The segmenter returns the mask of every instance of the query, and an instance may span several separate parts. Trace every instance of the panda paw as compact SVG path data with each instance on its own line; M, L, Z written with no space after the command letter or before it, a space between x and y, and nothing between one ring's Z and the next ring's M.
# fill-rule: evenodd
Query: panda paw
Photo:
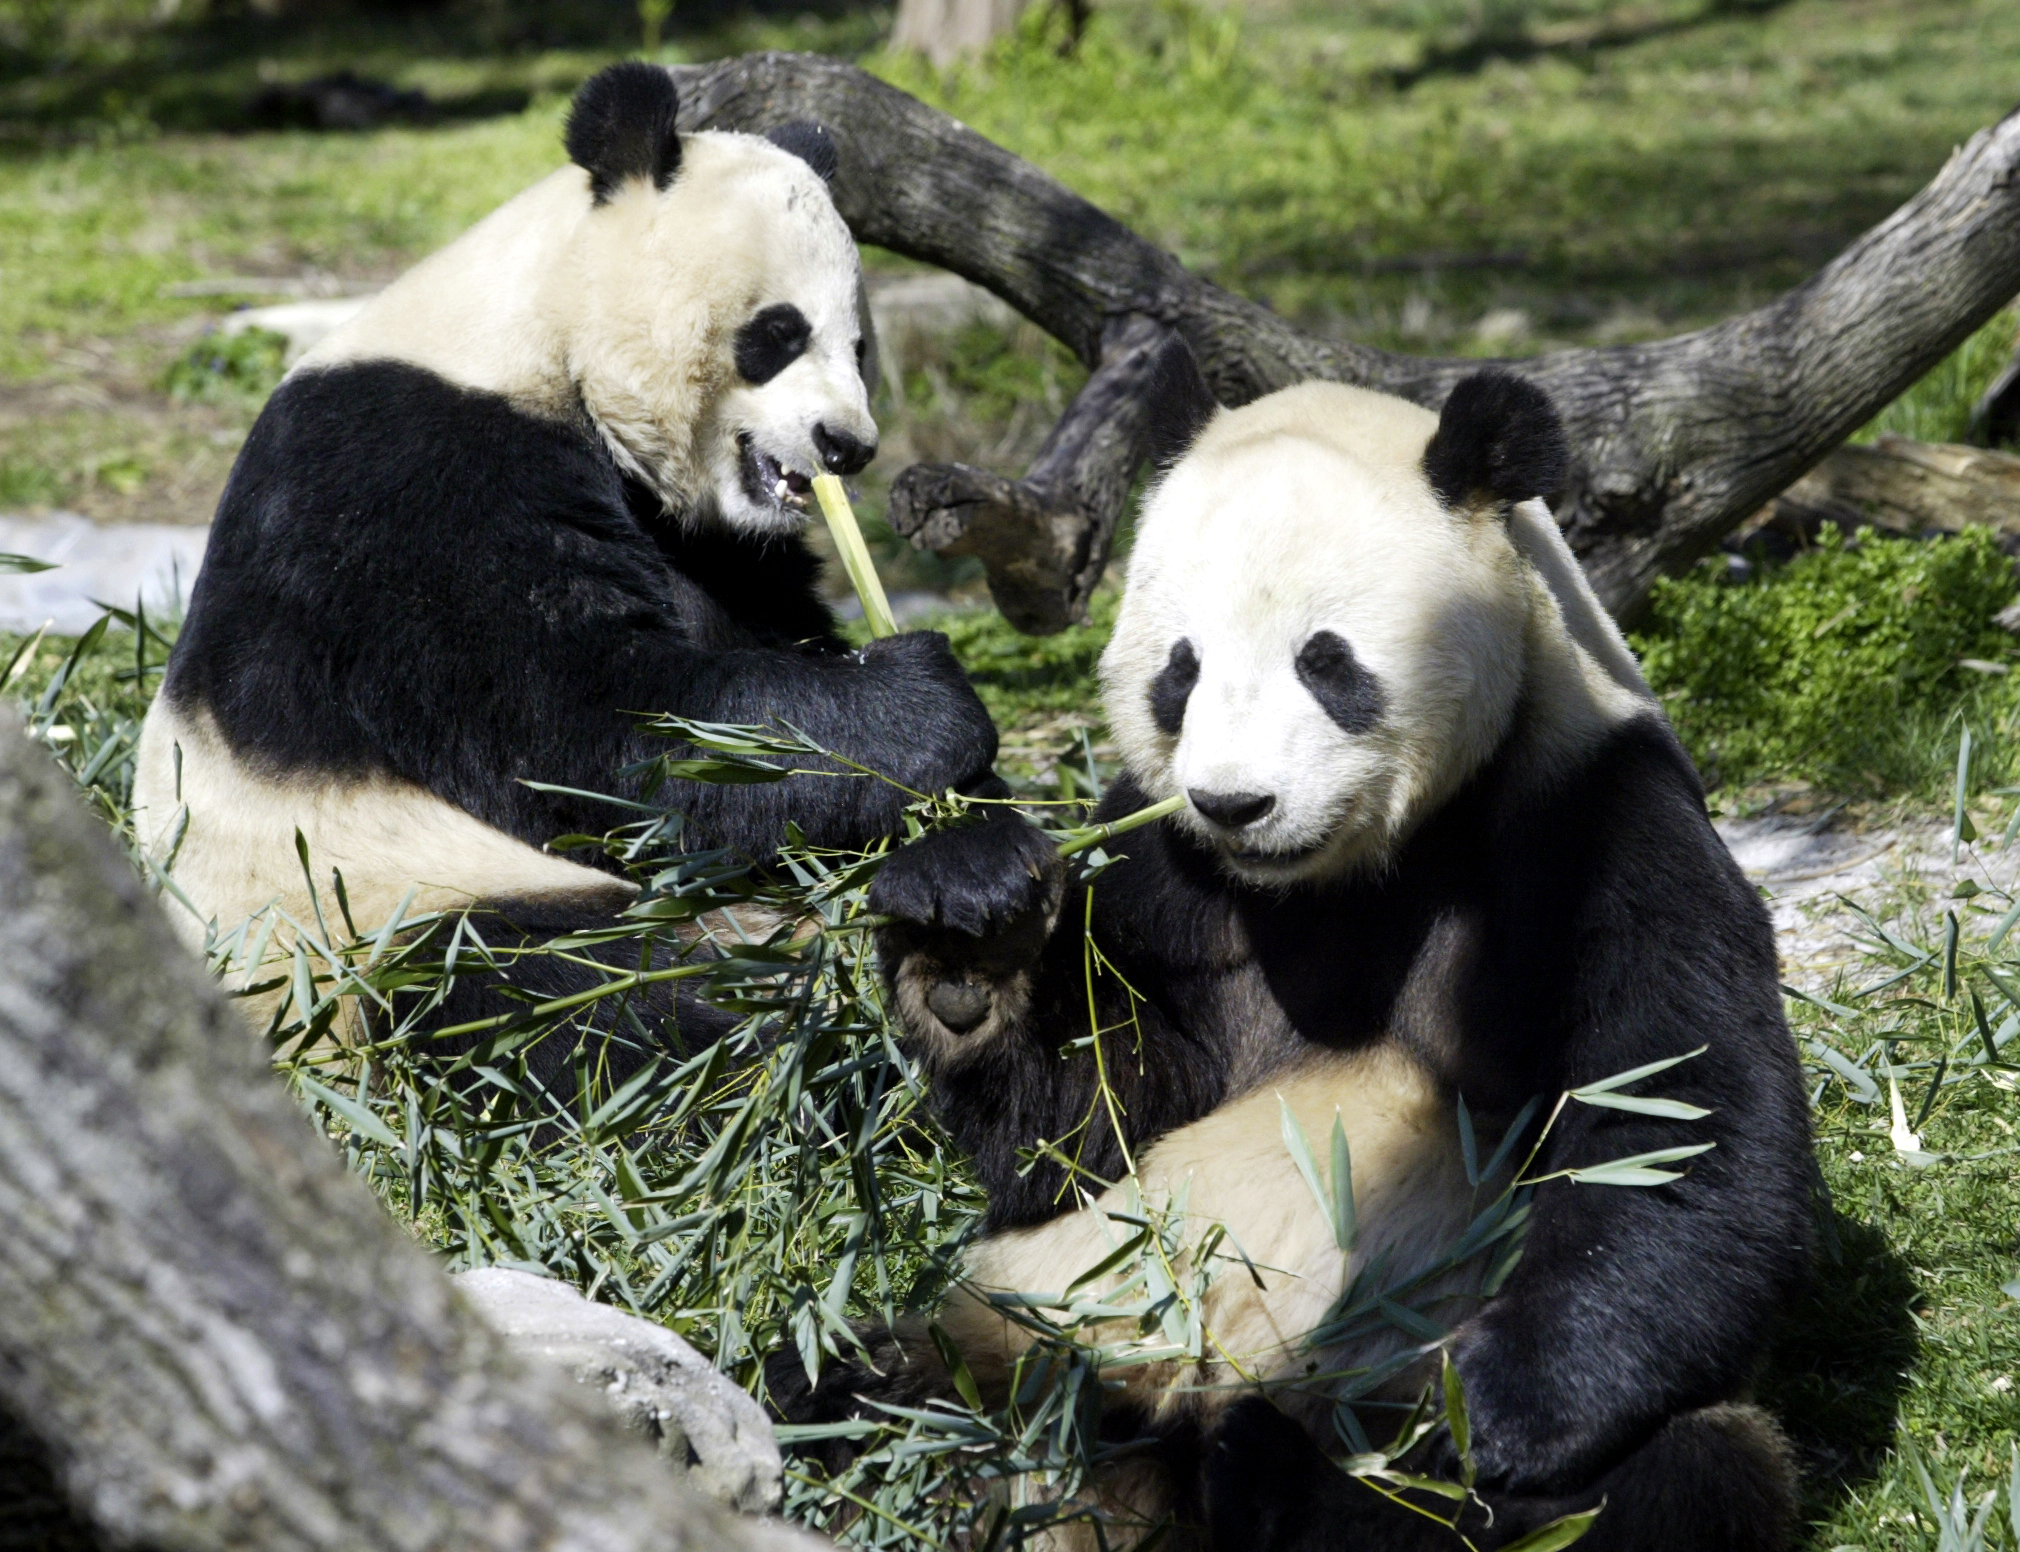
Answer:
M958 933L977 940L1004 935L1055 904L1063 885L1064 867L1051 840L1012 810L996 806L981 823L934 831L894 853L879 871L868 898L871 910L923 929Z
M975 1051L1018 1022L1029 993L1032 972L1056 921L1064 891L1065 867L1048 837L1010 810L997 808L983 823L931 833L894 854L883 866L869 894L870 910L893 920L878 934L879 953L908 1031L930 1059Z
M1234 1404L1221 1416L1206 1444L1203 1482L1206 1515L1214 1549L1283 1549L1303 1547L1312 1543L1313 1521L1326 1522L1323 1502L1339 1473L1328 1464L1303 1427L1262 1396L1249 1396Z

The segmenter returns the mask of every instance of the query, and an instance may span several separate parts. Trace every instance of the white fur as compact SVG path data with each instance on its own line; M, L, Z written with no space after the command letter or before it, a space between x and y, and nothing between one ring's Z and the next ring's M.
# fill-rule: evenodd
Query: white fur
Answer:
M296 372L373 358L412 361L460 385L505 394L529 412L561 418L584 407L615 456L689 522L719 521L754 531L797 529L807 518L802 507L746 493L739 436L788 470L810 477L821 469L811 432L819 422L873 446L877 435L856 353L869 328L858 252L822 181L804 161L759 136L707 131L683 137L681 168L664 192L638 177L595 206L586 171L570 165L535 184L411 270L304 357ZM813 328L807 353L761 387L741 382L732 363L735 331L758 310L785 301L799 308Z
M479 901L537 896L619 911L636 895L630 883L527 846L420 788L382 776L354 779L277 779L249 769L233 754L206 714L189 719L158 698L142 729L133 799L133 817L140 845L171 876L170 913L183 937L200 948L211 930L227 931L270 907L302 924L314 922L316 909L296 846L297 831L306 843L320 904L338 934L333 874L342 873L353 922L366 933L388 921L411 889L408 914L465 908Z
M1161 1329L1141 1337L1132 1322L1092 1317L1080 1322L1054 1305L1044 1315L1104 1349L1102 1380L1112 1396L1144 1407L1155 1426L1190 1419L1207 1428L1218 1411L1261 1386L1277 1405L1315 1430L1324 1431L1343 1375L1389 1368L1368 1394L1394 1400L1414 1397L1423 1381L1418 1339L1377 1316L1356 1324L1351 1335L1322 1346L1308 1341L1359 1275L1370 1273L1403 1302L1449 1327L1477 1305L1480 1264L1451 1265L1451 1254L1473 1216L1499 1192L1501 1181L1473 1188L1464 1175L1451 1094L1401 1050L1386 1047L1349 1055L1326 1053L1158 1141L1138 1162L1138 1177L1043 1225L990 1237L970 1251L963 1279L936 1317L983 1389L1000 1405L1016 1382L1016 1364L1036 1340L1028 1326L1004 1317L989 1296L1008 1293L1058 1296L1130 1238L1146 1216L1164 1231L1177 1287L1196 1304L1203 1336L1196 1358L1174 1348ZM1337 1117L1349 1140L1358 1226L1353 1248L1345 1253L1283 1138L1280 1115L1286 1103L1318 1156L1322 1183L1330 1191L1330 1140ZM1073 1506L1094 1511L1110 1529L1148 1530L1169 1511L1169 1483L1159 1468L1127 1463L1104 1470ZM1081 1306L1142 1301L1136 1257L1072 1293ZM1049 1552L1092 1552L1098 1539L1083 1521L1050 1531L1041 1543ZM1202 1255L1217 1224L1234 1232Z
M1309 382L1216 416L1145 504L1115 635L1101 663L1108 713L1126 764L1153 800L1196 789L1274 795L1274 809L1234 839L1189 806L1178 818L1217 846L1237 875L1273 885L1335 876L1380 863L1506 741L1519 700L1531 702L1524 728L1544 780L1615 722L1652 703L1631 657L1539 501L1513 511L1448 512L1431 491L1420 461L1438 417L1396 398L1342 385ZM1294 672L1298 649L1318 630L1335 631L1381 684L1385 713L1372 731L1350 736L1326 715ZM1192 641L1201 670L1176 739L1155 727L1147 692L1178 639Z
M1159 1416L1210 1409L1240 1396L1239 1381L1283 1384L1312 1373L1371 1367L1416 1344L1392 1325L1320 1354L1304 1344L1357 1274L1385 1262L1384 1287L1399 1287L1444 1259L1490 1192L1477 1194L1464 1176L1452 1096L1408 1055L1387 1046L1349 1055L1327 1053L1162 1138L1139 1160L1136 1181L1110 1188L1092 1203L1034 1227L993 1236L970 1252L963 1284L938 1317L984 1385L1000 1383L1032 1339L1027 1328L1004 1319L988 1301L990 1292L1060 1293L1134 1232L1133 1217L1169 1214L1186 1249L1176 1260L1182 1275L1197 1268L1197 1249L1214 1225L1227 1225L1235 1235L1217 1249L1199 1309L1208 1339L1202 1354L1116 1368L1113 1382ZM1327 1160L1336 1116L1350 1141L1357 1222L1355 1246L1344 1254L1283 1137L1280 1116L1287 1103L1320 1161ZM1162 1335L1142 1339L1099 1319L1083 1330L1093 1340L1154 1354L1167 1348ZM1129 1264L1078 1291L1080 1301L1094 1304L1134 1269ZM1457 1301L1441 1313L1453 1321L1463 1307L1462 1280L1447 1279L1437 1291Z

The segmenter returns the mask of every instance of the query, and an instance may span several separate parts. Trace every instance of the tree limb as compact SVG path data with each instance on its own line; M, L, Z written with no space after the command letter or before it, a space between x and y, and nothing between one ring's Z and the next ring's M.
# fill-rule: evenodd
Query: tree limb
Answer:
M1556 512L1602 598L1617 615L1633 617L1658 575L1680 569L1803 473L1945 355L2020 289L2020 114L2012 114L1969 140L1926 188L1803 285L1762 307L1703 330L1650 344L1560 351L1518 363L1556 399L1579 455ZM683 126L763 130L794 119L818 119L841 141L836 200L859 239L947 268L989 288L1097 367L1111 322L1140 315L1184 335L1221 402L1236 405L1308 377L1366 384L1436 408L1457 379L1483 363L1406 357L1307 335L1261 306L1213 286L1058 182L954 120L850 65L817 56L766 53L678 70ZM1032 522L1030 552L1043 558L1060 552L1059 524ZM991 502L1002 513L1022 510L1014 497ZM1000 516L994 553L1005 554Z
M75 790L8 713L0 714L0 1408L34 1430L77 1509L108 1541L190 1549L610 1549L784 1549L814 1544L774 1525L745 1520L680 1488L660 1461L560 1370L521 1365L453 1291L441 1268L397 1227L290 1100L249 1030L186 950Z

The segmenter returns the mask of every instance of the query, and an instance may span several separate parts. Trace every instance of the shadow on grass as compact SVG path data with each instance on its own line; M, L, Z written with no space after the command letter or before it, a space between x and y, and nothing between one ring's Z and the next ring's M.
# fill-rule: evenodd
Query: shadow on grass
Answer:
M1921 1295L1906 1265L1879 1229L1834 1212L1824 1232L1811 1289L1785 1316L1758 1387L1759 1399L1782 1420L1802 1470L1802 1512L1807 1524L1827 1518L1851 1488L1875 1477L1893 1443L1900 1397L1920 1350L1912 1310Z
M302 14L267 16L237 9L110 30L102 37L50 37L28 47L0 48L0 123L58 134L137 114L160 129L185 132L232 132L276 127L260 103L276 82L300 82L345 71L376 80L399 80L412 61L456 64L466 79L473 64L481 80L429 91L426 115L387 114L383 122L447 122L522 111L536 91L569 91L599 65L636 52L641 38L636 0L520 0L509 7L447 4L392 7L361 3ZM667 40L698 59L739 50L739 30L781 23L823 35L839 28L862 47L872 46L886 24L875 0L681 0Z
M1427 47L1417 64L1386 73L1386 84L1403 91L1431 78L1474 75L1495 61L1523 62L1552 57L1578 58L1684 33L1729 20L1756 19L1783 8L1790 0L1710 0L1701 10L1689 15L1623 23L1605 22L1557 37L1538 37L1521 25L1507 30L1479 32L1454 45Z

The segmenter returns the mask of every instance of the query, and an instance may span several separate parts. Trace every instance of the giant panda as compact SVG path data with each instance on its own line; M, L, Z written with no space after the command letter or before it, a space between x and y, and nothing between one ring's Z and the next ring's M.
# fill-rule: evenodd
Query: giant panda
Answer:
M1776 1312L1805 1274L1810 1223L1807 1112L1765 912L1711 828L1694 770L1538 497L1561 483L1566 440L1548 398L1520 377L1487 370L1459 381L1439 414L1357 387L1313 382L1219 411L1179 346L1163 370L1162 411L1183 451L1146 499L1101 680L1123 767L1097 817L1183 795L1178 813L1111 842L1116 861L1071 883L1046 836L1012 815L934 833L893 854L870 899L906 1045L988 1190L987 1231L934 1320L998 1403L1034 1337L1001 1306L1007 1292L1099 1300L1123 1270L1084 1281L1138 1224L1181 1211L1180 1272L1215 1223L1226 1227L1197 1356L1157 1352L1156 1333L1107 1369L1109 1437L1150 1441L1093 1493L1111 1546L1166 1518L1177 1546L1354 1552L1458 1546L1450 1530L1352 1480L1326 1376L1392 1373L1353 1413L1376 1444L1437 1369L1425 1328L1382 1318L1315 1336L1348 1286L1410 1289L1462 1378L1480 1496L1463 1527L1483 1549L1604 1502L1583 1548L1712 1552L1785 1547L1794 1509L1786 1446L1746 1392ZM1521 1256L1491 1299L1481 1260L1451 1265L1454 1242L1497 1184L1470 1182L1458 1102L1463 1099L1478 1171L1499 1133L1521 1154L1540 1133L1525 1104L1702 1048L1652 1083L1706 1116L1564 1104L1527 1178L1686 1145L1713 1144L1655 1188L1550 1181L1533 1190ZM831 1365L811 1387L795 1353L773 1359L767 1381L784 1416L825 1421L948 1391L939 1350L916 1322L864 1334L868 1358ZM1286 1138L1288 1110L1323 1164L1336 1116L1349 1142L1358 1235L1345 1255ZM1450 1434L1420 1444L1411 1463L1457 1478Z
M767 858L792 822L814 846L860 847L897 830L908 795L987 781L996 733L941 635L912 632L848 651L817 589L819 562L801 536L813 475L860 471L878 442L867 399L872 347L857 250L828 192L838 153L827 132L803 123L763 136L675 131L675 86L665 69L625 63L596 74L575 97L565 135L570 160L395 282L293 368L259 416L227 482L181 632L140 738L133 809L140 840L169 878L183 928L195 940L265 910L312 922L311 880L332 920L339 875L354 924L368 932L406 900L407 915L472 907L500 913L492 943L607 923L635 894L624 878L541 849L556 835L604 832L634 815L564 791L625 794L619 770L670 748L637 730L637 714L668 712L717 723L784 722L900 785L823 768L769 785L670 784L654 799L685 814L684 844ZM527 975L571 975L560 961L538 961Z

